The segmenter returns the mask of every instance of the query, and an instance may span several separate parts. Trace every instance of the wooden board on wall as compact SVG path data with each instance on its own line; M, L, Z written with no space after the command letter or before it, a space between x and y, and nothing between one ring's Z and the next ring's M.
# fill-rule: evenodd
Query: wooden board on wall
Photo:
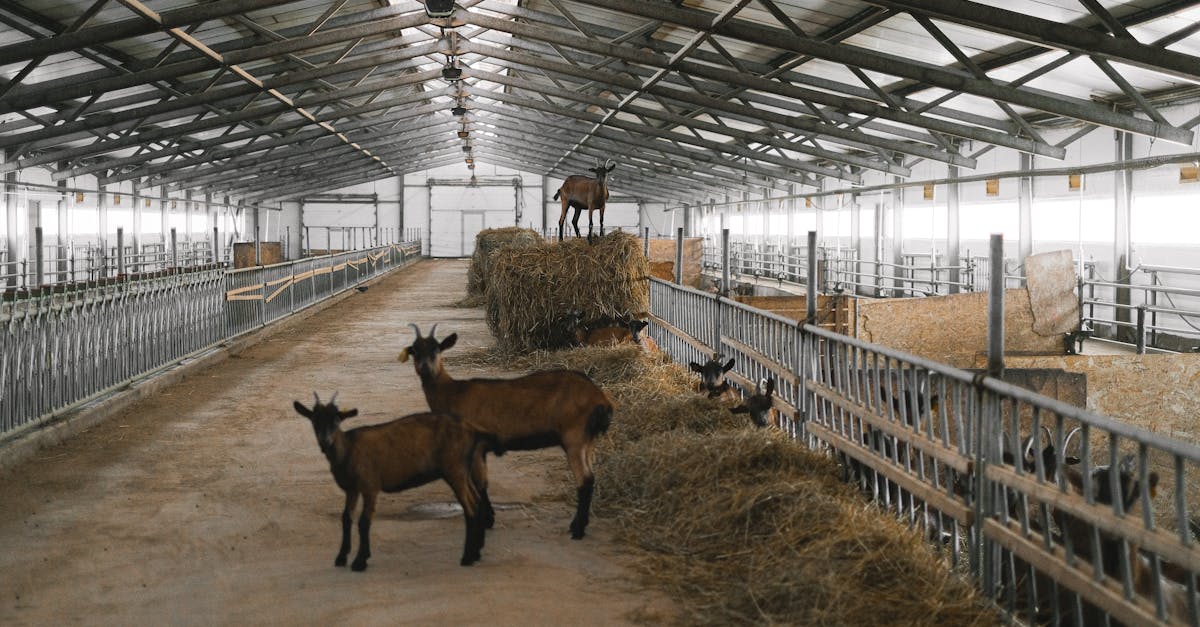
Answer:
M987 351L987 292L922 298L862 300L858 303L857 336L866 341L877 343L960 368L973 367L978 353ZM1033 315L1026 289L1007 289L1005 293L1005 352L1045 355L1060 355L1065 352L1062 335L1043 336L1033 332Z
M685 238L684 242L683 267L683 284L694 287L698 286L700 276L703 251L703 238ZM676 241L667 239L651 239L650 244L650 259L651 263L669 261L673 263L676 257Z
M260 263L256 264L255 246L253 242L234 243L234 268L241 268L252 267L256 265L269 265L280 263L284 261L280 242L261 242L259 246L261 258Z

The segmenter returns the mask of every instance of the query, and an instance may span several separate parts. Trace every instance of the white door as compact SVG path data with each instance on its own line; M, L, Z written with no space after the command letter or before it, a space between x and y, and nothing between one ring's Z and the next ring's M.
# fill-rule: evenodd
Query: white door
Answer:
M435 257L455 257L473 255L475 235L482 229L512 226L515 222L516 200L513 186L486 186L440 185L435 184L430 186L430 256Z
M476 237L485 227L485 212L462 212L462 225L461 256L465 257L473 255Z

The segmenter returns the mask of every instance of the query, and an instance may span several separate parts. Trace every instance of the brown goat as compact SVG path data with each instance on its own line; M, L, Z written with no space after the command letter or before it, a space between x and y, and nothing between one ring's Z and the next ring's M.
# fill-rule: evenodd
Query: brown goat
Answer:
M487 471L474 465L474 460L497 441L495 437L456 417L430 413L413 414L385 423L344 431L339 426L343 420L357 415L357 409L342 411L335 405L336 395L323 405L314 392L315 403L311 410L296 400L293 406L298 413L311 421L320 447L328 461L336 483L345 492L345 504L342 515L342 539L334 566L344 566L350 549L351 520L359 495L363 497L363 509L358 522L360 545L351 567L355 571L365 570L370 556L369 531L379 492L397 492L422 485L441 478L452 488L463 510L466 521L466 537L460 565L467 566L480 559L486 525L480 506L487 502L486 485L477 481Z
M581 236L578 221L582 210L588 210L589 225L588 242L592 243L593 211L600 210L600 234L603 235L605 205L609 195L606 180L608 174L615 168L615 164L609 165L610 159L605 165L588 169L595 174L596 178L579 175L569 175L552 197L556 200L561 199L561 213L558 222L558 240L563 241L563 227L569 207L574 209L572 224L577 238Z
M445 370L440 354L456 344L457 334L452 334L439 342L435 337L436 323L428 336L424 338L415 324L416 340L399 355L402 362L412 357L428 403L433 411L453 413L473 422L499 438L499 446L506 450L529 450L558 445L564 449L577 485L577 510L569 530L574 539L582 538L589 520L590 505L594 488L593 458L596 438L607 431L611 421L614 403L589 377L580 372L565 370L542 371L513 379L477 379L455 380Z

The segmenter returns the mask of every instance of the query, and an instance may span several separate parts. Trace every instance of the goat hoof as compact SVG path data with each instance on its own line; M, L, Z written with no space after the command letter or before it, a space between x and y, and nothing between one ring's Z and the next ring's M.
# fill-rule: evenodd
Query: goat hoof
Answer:
M474 556L463 556L460 562L460 566L471 566L480 559L480 556L476 555Z
M347 557L344 555L338 555L335 560L335 567L344 567L347 562Z
M351 569L356 572L360 572L364 571L367 567L367 563L365 559L356 559L351 565Z
M583 538L585 534L584 528L573 523L572 523L570 527L570 531L572 539L579 540Z

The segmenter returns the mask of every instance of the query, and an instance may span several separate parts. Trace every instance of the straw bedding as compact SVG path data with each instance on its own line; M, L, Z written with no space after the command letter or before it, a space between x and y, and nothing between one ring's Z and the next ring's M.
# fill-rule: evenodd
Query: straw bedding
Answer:
M570 320L572 312L579 312L583 321L628 319L643 314L649 307L648 265L638 239L630 234L613 232L596 240L593 246L581 238L560 242L544 242L520 247L504 246L490 255L490 271L485 284L488 322L500 350L511 353L562 347L570 344L573 338Z
M841 482L834 462L775 431L751 429L746 418L692 392L695 377L677 365L660 363L633 346L532 353L523 356L487 357L515 369L573 368L587 373L613 397L618 411L598 451L596 515L615 521L618 538L637 548L639 569L649 584L664 587L678 600L684 614L673 619L682 624L777 623L836 625L998 624L998 617L968 582L961 579L919 534L863 499L854 488Z

